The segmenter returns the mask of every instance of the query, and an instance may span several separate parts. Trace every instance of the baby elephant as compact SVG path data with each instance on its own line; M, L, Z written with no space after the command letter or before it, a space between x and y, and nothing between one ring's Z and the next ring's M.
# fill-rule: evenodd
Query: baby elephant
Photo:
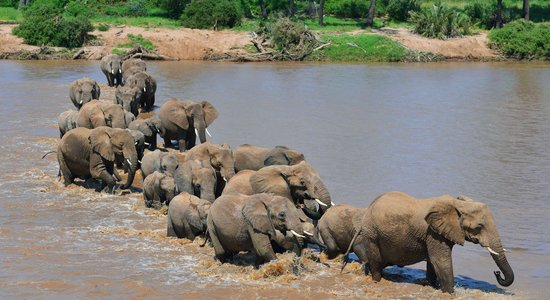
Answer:
M178 190L181 192L186 192L214 203L215 197L217 179L215 169L208 163L204 163L198 160L187 160L176 169L174 176Z
M172 199L169 206L167 218L167 236L181 238L186 238L193 241L195 237L206 233L207 227L207 217L211 204L210 202L199 198L193 195L183 192Z
M153 117L146 119L137 119L130 123L129 124L128 128L141 131L145 136L145 141L148 145L148 149L152 151L156 149L157 145L157 132L163 139L165 131L161 124L160 119L156 116Z
M174 179L170 176L156 171L145 178L143 185L143 195L146 208L147 207L152 207L159 210L164 202L168 205L174 196L176 191Z
M144 178L156 171L167 174L173 176L175 171L178 166L179 162L178 158L175 152L163 152L157 149L144 155L141 164L142 176Z
M77 124L79 113L78 111L68 110L63 112L58 116L58 123L60 134L60 138L62 138L66 132L70 130L78 127L78 122Z

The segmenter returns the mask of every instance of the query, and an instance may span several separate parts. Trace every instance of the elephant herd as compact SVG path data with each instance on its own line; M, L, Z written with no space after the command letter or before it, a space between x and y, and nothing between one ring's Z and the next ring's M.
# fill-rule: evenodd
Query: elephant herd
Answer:
M138 59L122 60L118 55L108 55L101 60L101 68L110 87L116 87L115 97L109 101L99 99L101 91L98 83L87 77L71 83L69 97L78 110L62 112L58 119L61 139L56 150L60 169L65 185L73 183L76 178L100 180L101 185L98 191L115 192L118 183L123 181L118 168L128 173L126 181L118 187L125 189L130 188L139 169L143 178L142 189L145 206L158 209L167 205L167 236L191 239L203 235L210 243L218 260L226 262L243 250L255 253L257 265L276 259L276 253L291 251L298 255L310 244L315 244L331 259L341 254L355 253L375 281L380 281L384 267L393 265L404 266L426 261L426 278L429 283L449 293L453 292L454 280L451 251L455 244L463 245L467 241L480 245L488 250L500 270L494 273L501 286L510 286L514 280L514 274L506 258L493 216L486 205L463 196L454 197L448 195L420 200L400 192L390 192L380 195L367 208L357 208L347 205L335 205L320 175L300 151L281 146L267 148L246 144L233 149L228 144L213 144L206 141L207 128L220 114L209 101L169 99L154 113L156 82L147 72L146 63ZM163 147L158 148L157 134L163 139Z

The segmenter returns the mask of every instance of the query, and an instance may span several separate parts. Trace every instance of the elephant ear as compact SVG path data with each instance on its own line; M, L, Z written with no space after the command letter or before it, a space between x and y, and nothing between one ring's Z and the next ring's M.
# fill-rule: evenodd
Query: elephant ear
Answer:
M154 135L157 132L153 132L150 125L144 122L141 122L138 126L138 130L142 132L144 135L149 137Z
M95 99L99 99L100 97L100 88L97 82L94 82L94 89L95 95Z
M90 132L89 141L91 145L93 151L99 154L103 159L110 161L114 161L115 157L114 151L113 151L111 143L111 137L108 132L104 127L99 129L95 129Z
M287 156L285 152L286 150L288 150L278 146L273 149L267 153L264 163L265 166L276 165L290 165L291 161L291 159Z
M199 212L199 208L196 203L192 203L189 205L189 209L187 209L187 213L188 215L186 220L188 221L191 226L195 228L200 230L203 226L201 220Z
M256 172L250 177L249 181L254 192L255 193L271 193L291 199L292 198L288 184L285 179L286 173L283 169L288 167L276 166L268 166L270 167L265 167Z
M169 122L175 124L183 129L187 130L189 126L188 119L189 115L188 114L188 106L186 102L174 99L168 100L176 102L169 106L170 109L167 113L167 118Z
M246 203L243 207L242 212L244 218L251 226L254 231L269 235L273 238L275 235L275 231L271 223L268 213L268 209L264 202L262 201L262 197L257 197L253 196Z
M219 113L211 103L207 101L202 101L201 104L202 107L205 115L206 126L208 126L218 117Z
M431 207L425 218L426 221L431 229L452 242L456 244L463 245L465 241L465 234L460 223L460 214L454 206L448 203L438 202Z

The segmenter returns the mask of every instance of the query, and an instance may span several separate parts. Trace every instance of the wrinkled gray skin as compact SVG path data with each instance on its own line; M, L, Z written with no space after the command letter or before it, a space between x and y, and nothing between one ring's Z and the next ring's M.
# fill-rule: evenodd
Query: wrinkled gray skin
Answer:
M123 76L132 68L136 68L137 70L145 72L147 71L146 64L144 61L138 58L129 58L131 59L124 60L122 64L122 70Z
M205 234L207 230L207 216L212 202L210 202L184 192L174 197L171 201L168 209L167 220L167 236L171 237L184 238L191 240L194 240L196 236Z
M197 133L201 144L206 142L206 128L218 117L219 113L210 102L206 101L196 102L189 100L180 100L173 98L166 101L159 109L159 117L166 132L164 139L165 147L172 147L171 140L178 140L180 153L195 146Z
M366 211L366 208L357 208L347 205L336 205L328 209L324 215L319 220L315 232L315 236L326 245L327 249L325 251L329 259L333 259L340 254L345 254L354 235L360 227L362 219ZM361 248L356 248L352 246L351 251L354 252L361 252ZM364 253L361 257L365 257Z
M141 166L142 174L143 178L144 178L156 171L167 174L174 177L174 171L178 168L179 162L177 155L173 152L163 152L157 149L144 155L142 160Z
M79 110L85 104L89 102L94 99L99 99L100 95L100 88L96 81L90 78L86 77L85 78L79 79L72 82L69 91L69 95L70 99L75 106Z
M127 129L125 130L129 131L134 139L135 143L136 150L138 155L138 160L141 161L144 155L145 145L145 136L139 131L137 130ZM140 164L138 164L138 167L140 167Z
M287 231L285 235L278 231L276 231L276 235L272 241L272 247L276 253L283 253L289 251L294 253L299 256L302 254L303 249L307 248L307 244L314 244L318 245L322 249L326 249L326 246L318 239L313 235L314 229L315 229L313 223L301 222L304 238L300 237L297 237L290 232ZM298 240L298 243L295 241Z
M229 145L223 144L222 145L207 143L203 143L189 150L185 156L185 160L198 160L204 165L210 165L216 172L216 179L217 177L215 192L216 190L216 197L220 196L224 188L227 180L230 180L235 175L233 155Z
M157 133L163 138L166 130L162 126L160 119L156 116L153 117L146 119L138 119L129 124L129 128L132 129L141 131L145 135L145 139L146 145L151 152L157 148Z
M323 214L332 204L331 197L327 189L321 179L319 173L308 163L304 161L292 166L276 165L264 167L258 171L244 170L236 174L227 184L224 189L222 194L231 193L253 194L262 193L273 193L277 195L285 197L293 202L296 206L301 208L307 217L318 220ZM319 211L315 207L315 203L314 199L319 199L326 206L319 206Z
M133 122L136 118L132 113L125 110L124 113L125 111L125 121L128 126Z
M115 103L120 105L127 111L132 113L136 118L139 113L139 100L141 96L141 91L138 87L120 86L116 88L115 97Z
M286 235L287 231L293 230L298 234L303 235L303 230L297 211L292 202L283 197L267 194L258 194L250 196L239 194L223 195L212 204L207 218L208 230L215 252L216 258L224 262L233 255L243 251L252 251L257 255L257 264L277 259L271 243L276 240L276 231L279 231L282 235Z
M129 77L137 73L142 72L146 72L146 71L143 67L139 66L135 66L126 70L123 75L123 81L126 82Z
M69 110L62 112L58 117L58 123L60 134L60 138L62 138L64 134L70 130L78 127L77 121L79 113L78 111Z
M179 192L185 192L211 202L214 202L215 198L216 178L216 172L209 163L203 163L198 160L187 160L177 168L174 174L175 181Z
M112 87L114 86L118 86L122 85L122 60L120 56L116 54L105 55L101 60L100 65L101 70L106 77L108 82L108 86Z
M275 165L294 165L305 160L303 153L284 146L278 146L271 148L260 147L248 144L242 144L233 151L235 162L235 168L236 172L243 170L258 170L266 166Z
M152 111L155 101L155 96L157 85L156 80L149 74L145 72L138 72L128 77L125 83L128 87L134 88L134 87L141 91L141 94L138 100L140 107L145 111Z
M76 128L66 133L58 144L57 153L58 160L65 185L71 184L76 177L85 180L89 178L102 179L102 191L112 192L116 182L122 180L114 168L115 157L122 155L125 166L129 171L128 177L126 183L121 187L125 189L129 188L133 181L137 165L137 154L133 137L128 131L121 129L117 129L103 126L91 130L83 127Z
M500 271L494 271L498 283L503 286L510 286L514 280L514 273L506 258L500 237L493 216L486 205L472 200L466 197L455 197L448 195L422 200L418 200L402 192L388 192L380 196L368 207L356 237L354 249L360 249L358 256L364 261L368 261L369 267L373 280L377 281L381 280L383 268L390 265L410 265L423 261L427 261L427 271L426 275L429 282L434 285L438 282L443 292L452 293L454 289L454 276L452 262L452 249L455 244L463 245L466 240L488 249ZM361 257L361 253L365 253L365 257Z
M122 106L109 102L97 100L92 100L84 105L80 110L78 120L77 122L79 127L83 127L91 129L103 126L109 126L107 127L126 129L127 127L126 118L126 114Z
M143 183L143 195L146 208L147 207L152 207L156 209L160 209L164 203L169 206L171 200L175 197L175 183L173 177L166 174L156 171L146 177Z

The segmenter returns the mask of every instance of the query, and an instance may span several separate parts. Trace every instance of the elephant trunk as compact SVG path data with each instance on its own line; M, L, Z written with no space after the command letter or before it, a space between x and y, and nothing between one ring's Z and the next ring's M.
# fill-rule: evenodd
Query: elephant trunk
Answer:
M214 202L215 198L214 188L202 188L201 186L200 193L200 198L206 200L210 202Z
M492 256L497 266L499 267L500 271L495 271L494 273L496 278L499 285L507 287L513 283L514 279L514 273L511 267L508 262L506 257L504 253L504 249L499 241L491 243L490 249L498 254L491 253ZM503 276L501 278L501 271Z
M321 215L330 207L332 206L332 202L330 194L328 190L320 178L314 183L314 191L316 196L321 202L325 204L326 205L319 205L319 210Z
M137 168L138 161L137 157L137 152L134 146L133 145L130 147L126 147L128 148L123 149L123 155L125 159L125 164L129 165L127 166L128 171L128 175L126 183L120 188L124 189L127 189L132 185L135 175Z

